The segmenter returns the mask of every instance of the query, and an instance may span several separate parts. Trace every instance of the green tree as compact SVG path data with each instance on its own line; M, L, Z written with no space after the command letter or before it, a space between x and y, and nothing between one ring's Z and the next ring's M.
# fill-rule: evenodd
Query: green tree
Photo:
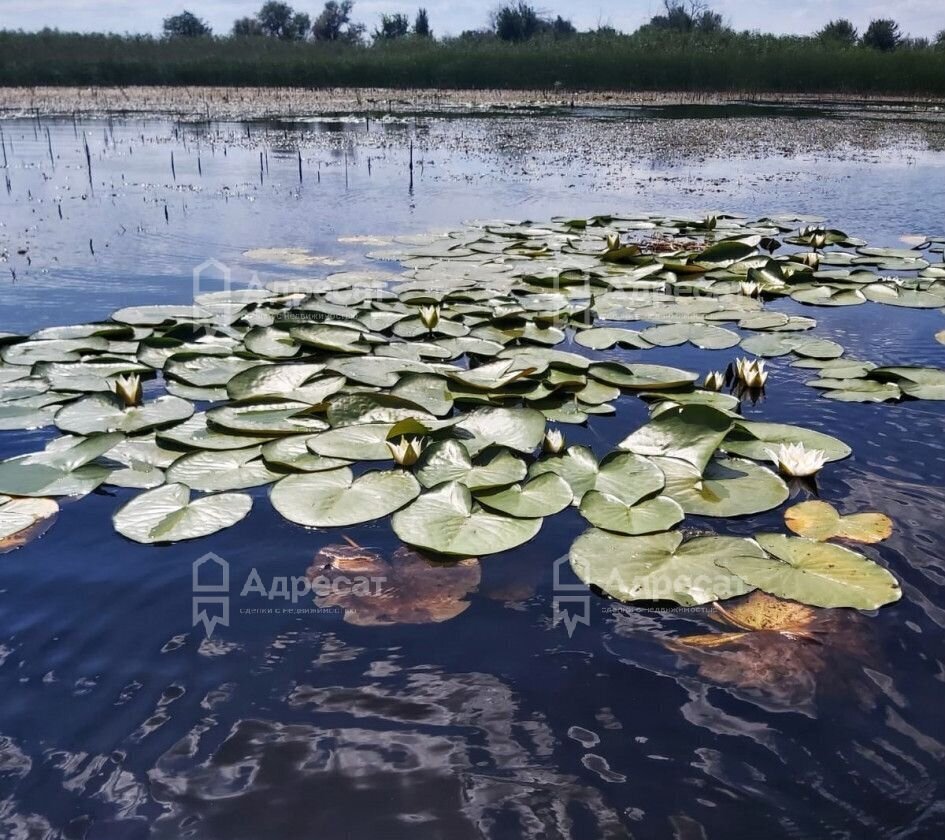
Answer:
M373 37L375 41L393 40L405 37L409 34L410 27L408 17L404 14L400 13L390 14L382 14L380 28L376 30Z
M829 22L817 33L817 38L823 41L839 45L850 47L855 46L858 40L858 31L851 21L844 19L837 19Z
M725 29L723 18L719 13L715 12L702 0L663 0L664 6L664 13L653 17L648 24L649 28L679 32L697 32L710 33L719 32Z
M564 18L558 15L551 24L551 30L556 37L569 37L575 35L577 31L572 21Z
M902 39L901 33L898 25L893 19L874 19L870 23L862 39L862 45L882 51L891 51L896 49Z
M300 40L305 38L311 28L311 19L307 14L295 12L293 8L286 3L275 0L268 0L256 15L263 34L283 40Z
M536 9L523 0L518 0L513 4L503 6L494 13L493 26L496 36L502 40L513 42L520 42L528 40L534 37L542 30L542 21Z
M350 19L353 6L352 0L327 0L323 10L316 19L312 28L313 36L316 40L325 41L338 41L352 43L360 42L364 34L365 29L363 25L352 23Z
M185 10L179 14L170 16L163 20L163 33L166 38L187 38L208 37L212 35L212 30L206 22L189 11Z
M432 38L433 34L430 25L427 10L421 7L418 11L415 19L413 31L417 37L428 38Z
M945 51L945 28L937 33L935 40L933 45L936 50Z
M243 17L235 21L233 27L233 35L236 37L246 37L261 36L265 34L257 18L253 17Z

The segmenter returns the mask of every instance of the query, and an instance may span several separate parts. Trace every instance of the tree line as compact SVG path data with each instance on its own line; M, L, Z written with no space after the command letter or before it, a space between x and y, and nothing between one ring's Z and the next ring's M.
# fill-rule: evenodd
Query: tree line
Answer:
M410 38L434 39L427 9L419 8L411 21L407 13L383 14L376 29L369 34L366 25L352 21L354 0L329 0L315 19L280 0L267 0L255 15L235 20L230 34L236 38L267 37L285 41L310 41L362 45L370 41L381 43ZM484 40L492 38L507 42L525 42L540 38L567 38L580 35L572 21L559 15L553 18L540 12L526 0L517 0L493 10L486 28L463 32L456 40ZM945 28L932 37L906 37L895 20L887 18L873 19L861 35L851 21L841 18L830 22L811 37L827 45L850 48L860 46L887 52L902 48L935 48L945 50ZM735 34L722 16L702 0L663 0L663 11L637 30L639 34L686 34L704 36ZM210 24L187 10L163 20L163 36L169 39L214 37ZM602 35L622 34L607 26L599 26L594 34Z

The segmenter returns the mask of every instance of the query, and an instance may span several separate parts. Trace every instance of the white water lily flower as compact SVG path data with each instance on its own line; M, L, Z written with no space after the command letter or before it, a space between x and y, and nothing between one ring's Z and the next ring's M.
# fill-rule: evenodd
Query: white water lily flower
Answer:
M115 392L125 408L137 406L141 405L143 401L142 387L140 378L136 373L126 376L119 375L116 379L114 385Z
M814 252L806 252L801 254L793 255L792 259L793 259L809 267L816 268L819 266L821 259L821 254Z
M827 461L826 453L821 450L807 449L802 442L791 444L781 444L776 452L766 448L766 452L778 468L780 473L786 476L799 478L811 476L817 473Z
M815 249L822 249L827 243L827 238L826 233L815 233L810 238L810 244Z
M432 330L438 325L440 318L440 307L431 305L429 306L421 306L419 312L420 318L423 324L428 330Z
M703 383L703 387L708 390L719 391L722 389L725 383L725 378L724 373L717 371L713 371L706 375Z
M736 360L735 365L736 374L738 378L742 383L750 388L760 388L764 386L768 377L768 373L765 369L765 362L761 359L750 360L743 358Z
M393 459L399 466L411 466L416 463L423 449L423 441L419 438L404 438L397 444L388 441L387 445L391 453Z
M605 238L606 246L606 250L610 251L618 249L620 246L620 238L619 234L614 233L612 234L607 234Z
M761 289L760 285L756 282L748 281L742 281L739 285L740 294L750 297L755 297L759 296Z
M551 429L546 432L543 441L542 448L546 453L557 454L561 452L564 448L565 442L564 437L561 431L556 429Z

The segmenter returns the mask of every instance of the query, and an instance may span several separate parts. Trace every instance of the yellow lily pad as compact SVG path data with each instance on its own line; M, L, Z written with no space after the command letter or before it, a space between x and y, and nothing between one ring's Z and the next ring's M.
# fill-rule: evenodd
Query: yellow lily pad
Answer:
M893 528L892 520L886 515L876 512L866 512L843 516L830 504L822 501L812 500L793 506L785 512L785 521L790 530L804 537L823 542L834 537L863 543L876 543L886 539L891 535Z

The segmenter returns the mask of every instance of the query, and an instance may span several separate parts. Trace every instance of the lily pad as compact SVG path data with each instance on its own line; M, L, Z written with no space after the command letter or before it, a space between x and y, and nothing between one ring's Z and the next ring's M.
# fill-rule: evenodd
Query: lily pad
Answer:
M746 594L754 588L719 564L723 558L765 558L764 552L754 540L730 537L700 537L684 542L680 532L665 532L642 536L624 536L593 528L580 535L571 547L569 558L575 574L586 584L596 586L615 599L622 601L671 601L689 607Z
M824 541L836 538L865 543L876 543L884 540L892 534L893 526L892 520L884 514L876 512L865 512L843 516L829 503L818 500L810 500L791 507L785 513L785 522L790 530L803 537L818 541Z
M454 427L457 436L473 457L487 447L493 445L503 446L524 453L530 453L538 447L543 439L546 421L541 412L530 408L485 407L474 410L462 416Z
M583 497L580 506L581 513L592 525L605 530L631 535L639 535L668 530L683 520L685 515L683 509L676 501L665 496L659 496L641 501L628 503L613 495L590 489Z
M520 518L539 518L556 514L568 507L571 503L573 498L570 487L562 478L552 473L544 473L526 482L501 489L476 494L476 500L489 509Z
M17 498L0 503L0 554L4 554L21 547L41 536L51 527L59 511L59 504L52 499L44 498Z
M686 513L710 517L733 517L763 512L777 507L789 497L789 489L782 479L770 470L749 460L727 458L711 461L703 473L689 463L674 458L654 457L653 462L664 472L665 484L663 494L678 502Z
M197 451L184 455L174 462L167 471L167 480L172 483L179 483L198 491L212 492L244 489L268 484L280 478L280 474L272 472L261 457L261 446L242 449L222 451Z
M288 476L275 483L270 493L270 500L277 511L288 520L309 527L328 527L358 524L385 516L397 510L418 496L421 488L415 478L404 470L370 471L356 478L347 467L328 471Z
M447 482L421 495L407 507L394 514L392 524L394 531L401 540L408 544L442 554L465 556L481 556L510 550L532 539L540 530L542 518L518 518L488 512L475 504L468 488L457 482Z
M729 453L761 461L771 460L767 449L777 449L779 445L803 444L806 449L821 450L829 461L837 461L848 457L852 452L850 447L838 439L827 434L797 426L786 424L752 421L738 421L722 444L722 448Z
M169 484L136 496L114 514L113 520L116 531L135 542L146 543L176 542L210 535L238 523L248 514L252 506L252 497L241 493L222 493L191 500L189 488L180 484Z
M834 608L843 607L872 610L901 598L901 590L897 581L887 570L858 553L834 544L776 534L761 534L755 539L771 557L731 556L718 558L720 564L752 585L770 594L818 607Z
M618 447L646 456L669 456L689 463L701 472L733 427L733 420L730 415L706 405L689 404L664 411L622 441Z

